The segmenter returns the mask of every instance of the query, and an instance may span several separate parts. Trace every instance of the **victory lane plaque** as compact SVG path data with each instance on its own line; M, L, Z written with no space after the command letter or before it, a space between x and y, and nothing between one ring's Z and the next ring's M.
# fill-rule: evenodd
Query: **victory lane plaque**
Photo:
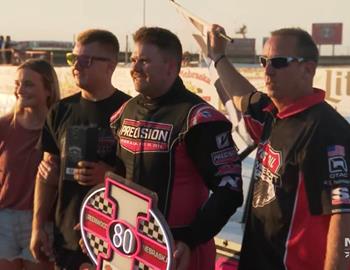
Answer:
M82 204L80 219L82 237L89 256L95 264L98 270L171 270L173 265L172 253L173 255L174 242L169 228L164 217L156 207L157 203L157 194L146 189L113 173L106 173L105 185L99 185L93 188L85 198Z

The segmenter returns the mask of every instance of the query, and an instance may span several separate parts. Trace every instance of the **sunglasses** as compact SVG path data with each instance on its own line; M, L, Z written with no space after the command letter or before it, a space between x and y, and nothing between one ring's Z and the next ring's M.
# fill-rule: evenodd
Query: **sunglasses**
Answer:
M268 65L266 64L270 64L273 68L278 69L286 67L292 62L294 61L301 62L305 61L305 59L301 57L289 57L291 56L282 57L284 56L278 57L269 58L261 56L259 58L261 66L265 68Z
M76 62L80 67L84 68L88 68L92 65L93 61L111 61L110 59L102 57L91 56L83 55L77 55L73 53L67 53L66 56L66 60L68 65L71 66L75 65Z

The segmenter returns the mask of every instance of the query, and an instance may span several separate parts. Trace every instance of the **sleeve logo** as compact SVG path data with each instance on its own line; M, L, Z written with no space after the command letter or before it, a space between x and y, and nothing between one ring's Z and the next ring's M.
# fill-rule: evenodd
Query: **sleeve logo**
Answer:
M348 176L348 167L347 162L345 156L345 149L343 146L339 145L333 145L327 147L328 164L330 176L331 179L339 178L347 178Z
M350 200L349 189L346 187L337 187L332 190L332 205L336 205L345 204L349 205L350 204Z
M340 157L332 157L328 159L329 163L329 169L330 173L347 173L348 171L347 164L345 159L346 158L338 156Z
M230 145L229 138L230 135L229 132L225 132L223 133L222 133L216 136L216 143L218 148L221 149L228 147Z

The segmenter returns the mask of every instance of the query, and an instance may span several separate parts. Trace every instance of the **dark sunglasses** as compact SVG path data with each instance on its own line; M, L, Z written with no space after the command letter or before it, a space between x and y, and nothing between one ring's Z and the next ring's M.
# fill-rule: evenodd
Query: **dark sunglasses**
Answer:
M66 56L67 65L72 66L76 63L78 63L79 66L83 68L89 68L93 62L93 61L97 60L98 61L111 61L110 59L102 57L91 56L83 55L77 55L73 53L67 53Z
M266 64L270 64L273 68L278 69L286 67L292 62L294 61L301 62L305 61L305 59L301 57L289 57L291 56L282 57L284 56L278 57L269 58L261 56L259 58L261 66L265 68L268 65Z

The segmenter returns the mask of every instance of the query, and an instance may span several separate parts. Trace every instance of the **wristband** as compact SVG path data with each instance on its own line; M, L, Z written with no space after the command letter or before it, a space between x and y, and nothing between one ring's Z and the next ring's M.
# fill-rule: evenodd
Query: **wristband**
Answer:
M223 54L221 55L216 59L214 61L214 67L216 68L218 63L224 58L227 56L224 54Z

